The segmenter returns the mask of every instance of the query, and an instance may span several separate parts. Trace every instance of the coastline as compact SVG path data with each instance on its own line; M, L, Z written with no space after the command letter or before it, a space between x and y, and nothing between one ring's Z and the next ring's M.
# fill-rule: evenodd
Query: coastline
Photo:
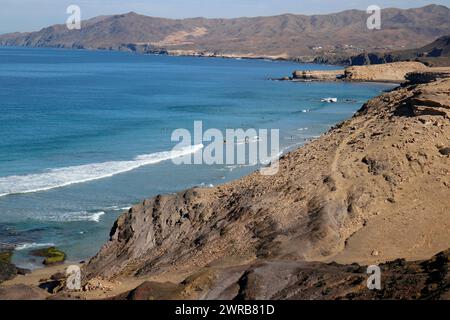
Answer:
M34 300L109 302L142 300L152 315L161 312L177 317L212 317L216 315L279 316L302 301L385 301L450 300L450 6L446 3L361 4L261 3L208 4L199 2L178 4L104 3L52 4L50 0L40 5L6 3L0 43L0 124L0 218L0 302ZM298 301L292 306L278 306L280 301ZM136 308L121 310L128 317ZM150 310L148 301L157 302Z
M182 267L176 276L172 276L177 273L170 271L164 272L158 275L148 275L141 278L136 278L135 280L136 282L131 282L133 286L138 282L148 281L155 281L162 282L164 279L173 282L177 282L182 280L185 275L190 274L185 270L184 272ZM40 269L32 273L31 277L25 276L23 277L21 276L15 279L15 281L5 283L12 285L22 284L35 286L37 278L41 277L50 277L54 271L54 269L47 269ZM147 200L140 205L133 207L128 213L121 217L113 228L116 232L120 229L126 227L128 217L132 216L134 214L139 214L140 209L146 206L153 205L151 201ZM225 195L229 192L225 191L232 186L238 184L240 188L245 188L249 184L245 181L251 181L255 178L257 182L259 180L254 177L258 173L254 173L249 176L239 179L239 181L235 181L221 186L215 187L215 189L221 190L220 194ZM197 192L201 195L205 195L209 192L205 190L198 189L193 191L188 191L180 193L183 197L187 197L189 202L197 196L189 192ZM294 156L294 154L302 153L304 147L301 147L294 150L283 156L283 159L292 159ZM351 120L346 120L343 124L339 124L329 132L324 134L324 138L327 139L331 132L335 132L341 130L342 125L347 123ZM341 262L345 263L346 262L350 263L353 258L346 257L342 254L341 258L336 258ZM379 259L378 254L376 257L368 258L367 263L375 261L389 261L384 258L381 260ZM242 260L242 253L241 251L238 265L246 262ZM316 255L315 258L309 258L312 260L316 261L320 260ZM378 100L382 99L382 96L372 99L373 100ZM265 226L260 232L266 233ZM96 257L95 257L90 261L95 263ZM97 256L97 260L101 260L101 256ZM328 261L335 261L336 257ZM104 298L112 296L107 294ZM27 279L25 282L20 279ZM91 270L90 272L92 273L92 266L90 266ZM167 274L172 275L167 278ZM120 290L125 289L123 286ZM127 248L131 250L134 248ZM100 265L100 269L101 271L101 262ZM108 248L104 249L108 251ZM361 263L364 260L360 260ZM117 291L111 291L115 293ZM98 299L101 296L97 296ZM128 286L126 289L129 290ZM93 274L97 273L95 271ZM86 267L89 268L89 265ZM111 282L114 284L114 281ZM370 100L368 103L370 104ZM164 198L160 198L160 200Z
M13 242L23 246L53 244L65 251L72 260L81 261L95 254L103 242L107 240L107 236L111 226L116 218L122 211L111 208L110 203L104 199L111 198L115 205L121 204L115 207L129 207L141 199L161 193L166 191L153 191L159 187L145 189L141 187L133 189L127 188L123 193L127 194L127 199L122 199L121 194L111 196L101 190L97 191L99 195L99 202L84 204L83 197L89 199L89 195L85 196L81 194L73 201L76 207L69 203L67 209L59 211L60 207L50 210L45 202L48 202L51 207L56 207L56 202L52 199L62 197L71 197L71 190L80 190L91 189L90 185L106 185L113 184L115 180L121 180L121 175L102 181L80 184L65 188L58 188L60 184L52 184L47 175L33 175L40 172L30 170L28 175L33 181L25 179L22 184L18 178L19 185L14 186L15 179L0 179L1 193L8 193L10 181L12 190L17 187L30 192L34 192L35 181L40 180L51 190L41 193L26 195L21 194L2 197L0 205L6 214L2 217L14 214L15 210L20 210L23 206L27 206L26 202L22 205L22 201L31 196L38 199L31 209L24 213L24 216L32 216L31 212L36 212L36 217L29 217L32 221L37 220L36 225L40 228L35 237L24 235L19 241ZM262 87L275 88L274 92L284 99L288 95L293 97L281 102L285 114L291 114L290 118L298 120L281 121L280 123L286 123L290 129L283 132L281 139L283 147L299 143L311 137L316 137L332 125L342 120L355 111L368 98L374 96L384 88L383 86L355 85L355 87L361 87L361 92L352 92L343 85L322 85L326 88L330 87L332 92L336 92L336 96L341 96L340 87L342 86L344 90L342 94L342 103L337 105L329 105L320 102L322 84L318 86L313 98L303 98L303 89L298 89L286 84L274 84L265 80L268 74L276 75L283 74L298 67L293 64L262 62L258 63L225 61L215 61L203 61L208 65L228 66L232 67L249 66L246 72L250 74ZM167 192L174 192L195 186L210 185L217 185L248 174L255 168L240 168L231 166L226 168L221 168L214 179L210 180L206 177L199 179L190 179L192 183L176 186L176 180ZM125 55L109 54L100 54L78 53L74 51L69 56L64 52L49 50L42 55L55 55L59 57L93 57L99 60L110 56L118 61L144 61L150 63L172 64L172 59L166 58L149 59ZM12 226L7 225L2 233L3 239L8 239L8 227L19 232L28 228L23 218L3 218L4 223L11 223ZM69 171L67 183L71 183L79 180L72 177L79 177L78 166L67 166L62 162L55 165L49 165L48 168L60 168L65 170L55 170L59 175ZM35 264L28 254L28 250L17 251L13 261L26 268L33 269ZM203 60L193 59L173 59L174 64L202 65ZM324 109L323 111L330 115L328 119L324 119L326 124L318 126L304 124L312 119L316 121L322 121L323 113L314 110ZM87 241L83 239L101 238L93 236L94 232L105 236L94 242L92 249L85 249ZM135 154L143 154L147 152L122 152L124 160L132 159ZM87 156L81 164L101 164L104 160L92 161ZM232 76L234 84L246 78L237 73ZM133 179L139 181L134 172L126 173L127 182ZM52 233L53 225L62 226L55 238ZM259 119L260 110L256 101L254 111L255 119ZM152 169L147 167L135 170L148 172L148 177L152 176ZM341 106L347 110L344 115L339 115ZM30 54L41 55L40 51L30 50ZM347 98L356 97L356 100L343 100ZM170 148L163 145L162 150L169 150ZM153 167L166 167L165 163ZM109 162L100 168L110 167ZM264 122L270 121L270 116L265 118ZM241 87L237 87L232 91L239 91ZM11 55L20 51L12 50ZM271 112L269 104L266 111ZM141 192L134 189L149 190ZM299 103L294 104L290 102L295 100ZM132 100L129 105L134 108ZM33 189L27 186L33 184ZM187 172L191 169L179 171ZM297 130L300 126L303 131ZM102 187L103 191L109 188ZM100 234L97 229L102 229ZM319 70L322 66L316 66ZM170 167L170 161L166 164ZM255 74L259 75L256 80ZM39 200L42 195L43 201ZM166 68L166 72L171 71ZM218 91L222 90L219 86Z

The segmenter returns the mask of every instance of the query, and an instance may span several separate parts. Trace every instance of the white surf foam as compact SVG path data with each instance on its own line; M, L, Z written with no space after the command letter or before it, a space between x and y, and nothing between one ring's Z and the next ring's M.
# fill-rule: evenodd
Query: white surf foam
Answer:
M42 173L4 177L0 177L0 197L13 194L33 193L85 182L102 179L133 170L146 165L155 164L164 161L173 159L197 152L203 148L203 145L195 145L176 150L160 152L144 155L137 156L133 160L125 161L112 161L101 163L97 163L53 169L47 171Z
M22 243L24 244L17 245L15 248L15 250L20 251L34 248L47 247L51 247L55 245L52 243Z

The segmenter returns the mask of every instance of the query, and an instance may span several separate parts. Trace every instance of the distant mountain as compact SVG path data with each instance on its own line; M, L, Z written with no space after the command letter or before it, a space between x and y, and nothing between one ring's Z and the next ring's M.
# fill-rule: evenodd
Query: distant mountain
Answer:
M227 19L216 19L196 18L177 20L144 16L132 12L127 14L97 17L83 22L81 30L69 30L63 25L57 25L45 28L37 32L25 33L16 33L0 36L0 45L43 47L78 48L134 51L146 53L155 52L165 52L176 54L220 55L252 57L265 56L306 60L319 56L355 55L362 52L399 50L420 47L436 38L450 33L450 9L445 6L431 5L425 7L405 10L391 8L382 10L382 30L368 30L366 26L368 15L365 11L351 10L333 14L311 16L287 14L277 16Z
M362 53L355 56L339 58L341 57L332 57L328 58L320 57L316 59L316 62L321 62L334 63L348 65L364 65L379 64L403 61L418 61L430 66L450 66L450 34L439 38L433 42L427 45L417 49L412 49L396 51L386 52Z

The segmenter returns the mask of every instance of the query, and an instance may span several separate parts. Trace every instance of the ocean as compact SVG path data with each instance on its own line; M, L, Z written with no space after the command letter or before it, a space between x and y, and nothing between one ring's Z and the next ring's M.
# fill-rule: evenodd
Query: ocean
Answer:
M268 80L288 75L299 69L337 69L332 66L275 61L141 55L119 52L7 47L0 48L0 244L16 245L13 262L22 267L37 268L41 263L28 253L35 248L55 245L66 252L69 261L77 262L93 256L108 238L110 229L118 216L134 204L158 194L173 193L193 186L210 187L238 178L255 170L256 166L236 165L176 165L170 160L175 156L170 151L176 143L171 141L171 133L178 128L193 130L194 121L202 120L204 128L280 129L280 146L285 151L300 146L309 140L319 136L335 124L351 116L366 100L393 86L386 84L364 83L298 83ZM338 103L320 102L325 97L338 97ZM193 150L187 149L178 154L190 154Z

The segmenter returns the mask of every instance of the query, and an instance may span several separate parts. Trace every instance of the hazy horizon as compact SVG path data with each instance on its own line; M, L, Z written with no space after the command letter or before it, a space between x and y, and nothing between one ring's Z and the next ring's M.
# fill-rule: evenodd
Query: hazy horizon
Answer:
M97 16L127 13L133 11L143 15L176 19L199 17L212 18L227 18L269 16L289 13L310 15L317 14L328 14L353 9L365 10L369 5L375 4L383 8L398 8L405 9L421 7L432 4L450 6L450 0L440 1L431 1L413 0L409 1L387 0L380 0L375 3L371 0L348 1L344 3L328 0L309 2L300 2L296 0L286 0L282 2L275 0L261 0L257 2L253 0L231 0L227 1L209 0L193 0L189 1L177 0L156 1L150 0L134 0L128 3L121 3L117 0L41 0L37 3L32 0L2 0L2 9L0 13L0 34L15 32L37 31L44 27L65 22L67 18L66 8L72 4L80 5L82 12L82 19L86 20Z

